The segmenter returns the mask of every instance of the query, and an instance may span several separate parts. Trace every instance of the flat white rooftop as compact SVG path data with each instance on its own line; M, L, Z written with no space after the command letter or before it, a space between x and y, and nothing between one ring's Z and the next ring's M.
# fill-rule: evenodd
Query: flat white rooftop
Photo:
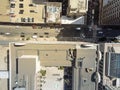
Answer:
M5 79L6 79L10 76L8 76L8 71L0 71L0 78Z
M41 89L44 90L64 90L64 79L63 78L64 74L64 70L58 70L58 67L43 67L40 69L45 70L46 70L46 74L45 77L41 78L41 82L42 80L41 85L42 83Z

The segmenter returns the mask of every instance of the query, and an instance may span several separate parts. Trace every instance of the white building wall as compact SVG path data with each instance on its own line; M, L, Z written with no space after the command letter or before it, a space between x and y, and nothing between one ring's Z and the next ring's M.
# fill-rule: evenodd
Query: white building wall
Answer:
M62 24L85 24L85 17L83 16L79 17L76 19L69 18L65 16L63 16L62 19Z

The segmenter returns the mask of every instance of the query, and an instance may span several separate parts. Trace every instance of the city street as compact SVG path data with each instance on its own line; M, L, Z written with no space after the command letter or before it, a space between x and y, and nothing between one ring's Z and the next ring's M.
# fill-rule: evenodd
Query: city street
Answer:
M32 39L36 39L39 40L44 39L49 40L49 38L54 38L52 37L56 38L56 40L60 41L64 41L69 40L67 41L71 40L70 41L74 40L76 41L80 41L80 39L84 39L85 37L85 35L88 36L88 34L83 34L87 31L86 29L84 33L84 30L80 27L72 25L68 27L68 26L65 27L64 25L63 29L61 26L61 28L57 28L43 27L41 29L39 25L37 28L33 29L33 27L31 26L14 26L4 25L0 25L0 37L2 44L4 43L5 45L5 42L9 43L10 41L14 41L29 40L32 38ZM3 40L5 41L2 41Z

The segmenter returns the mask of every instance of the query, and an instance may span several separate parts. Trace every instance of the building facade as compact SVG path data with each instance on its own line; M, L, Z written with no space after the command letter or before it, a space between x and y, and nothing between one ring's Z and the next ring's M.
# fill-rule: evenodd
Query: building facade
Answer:
M100 0L100 5L101 3L100 8L100 12L101 10L99 21L100 19L99 23L102 25L120 25L120 0Z

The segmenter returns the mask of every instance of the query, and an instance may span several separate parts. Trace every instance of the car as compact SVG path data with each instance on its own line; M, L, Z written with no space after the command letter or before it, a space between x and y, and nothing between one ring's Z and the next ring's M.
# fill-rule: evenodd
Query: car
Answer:
M101 31L97 32L100 34L103 34L103 32Z
M77 27L76 30L81 30L81 28L79 27Z
M25 37L25 34L22 32L20 36L21 37Z
M5 35L10 35L12 33L6 32Z
M43 34L47 35L50 33L46 32Z
M38 38L37 33L34 33L32 37L33 38L35 39Z

